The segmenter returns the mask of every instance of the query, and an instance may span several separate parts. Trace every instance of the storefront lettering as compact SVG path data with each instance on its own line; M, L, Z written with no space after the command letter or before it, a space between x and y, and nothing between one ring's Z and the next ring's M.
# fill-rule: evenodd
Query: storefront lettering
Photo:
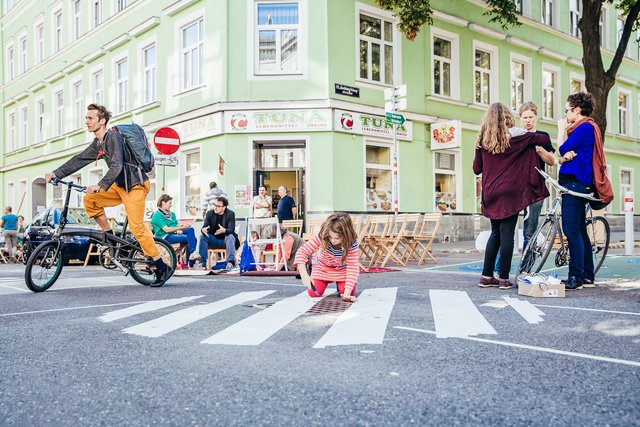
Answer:
M393 130L393 124L387 122L385 118L379 117L374 117L362 115L360 116L362 127L373 127L379 129L386 129ZM397 126L397 130L401 132L406 132L405 124Z
M299 111L295 112L257 112L253 114L256 125L291 123L304 123L311 126L317 123L324 124L328 123L326 117L319 111Z

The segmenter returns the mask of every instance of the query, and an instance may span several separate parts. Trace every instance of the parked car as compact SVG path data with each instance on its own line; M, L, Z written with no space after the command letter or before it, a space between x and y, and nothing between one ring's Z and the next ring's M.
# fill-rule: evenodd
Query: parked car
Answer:
M42 243L51 239L51 235L60 222L61 216L61 210L58 208L47 208L36 215L29 225L25 228L23 244L24 255L23 259L25 263L33 250ZM63 236L63 242L65 243L64 252L64 262L67 263L72 260L77 260L84 261L89 250L90 244L88 237L76 236ZM94 220L90 219L83 208L69 208L67 216L67 222L75 227L84 228L95 228L96 224ZM97 262L97 257L92 261Z

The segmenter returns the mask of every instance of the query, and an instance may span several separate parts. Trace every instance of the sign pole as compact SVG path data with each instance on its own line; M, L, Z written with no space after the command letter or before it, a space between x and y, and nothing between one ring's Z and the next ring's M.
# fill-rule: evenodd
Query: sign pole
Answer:
M161 190L163 194L165 192L166 176L166 165L161 165L163 166L162 171L163 179L162 190Z
M398 155L397 132L397 124L394 124L393 127L393 180L393 187L394 209L394 219L397 220L398 210L399 188L398 190Z
M394 206L394 218L397 219L399 208L399 193L398 170L399 145L397 138L397 132L398 126L403 124L405 120L404 116L396 111L407 109L406 93L407 89L405 85L395 87L389 88L385 90L385 101L390 101L385 103L386 119L386 123L393 125L393 163L392 186L392 194Z

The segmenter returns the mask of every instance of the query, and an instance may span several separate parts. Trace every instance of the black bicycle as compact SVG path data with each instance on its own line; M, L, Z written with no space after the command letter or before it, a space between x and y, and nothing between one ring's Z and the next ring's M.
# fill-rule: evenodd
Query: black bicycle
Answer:
M34 292L43 292L50 288L60 276L63 266L65 243L65 238L77 236L89 237L91 243L102 247L100 264L107 268L118 268L126 275L130 274L133 279L139 283L148 286L155 284L156 280L154 261L149 257L145 256L139 244L131 234L127 232L128 220L126 216L122 228L118 235L105 232L97 229L73 228L66 229L70 197L72 190L86 193L86 187L54 178L50 183L55 186L61 184L67 186L67 193L58 228L54 232L51 239L34 248L26 263L25 280L27 287ZM163 239L153 238L160 255L171 271L175 271L177 259L176 253L170 244Z

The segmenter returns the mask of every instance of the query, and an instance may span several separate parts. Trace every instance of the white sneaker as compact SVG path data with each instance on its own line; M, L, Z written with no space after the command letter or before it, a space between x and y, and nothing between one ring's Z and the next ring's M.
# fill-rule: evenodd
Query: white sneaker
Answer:
M194 252L190 255L189 260L201 260L201 257L199 253L198 252Z
M194 270L205 270L205 267L198 261L196 261L192 267L189 269Z

